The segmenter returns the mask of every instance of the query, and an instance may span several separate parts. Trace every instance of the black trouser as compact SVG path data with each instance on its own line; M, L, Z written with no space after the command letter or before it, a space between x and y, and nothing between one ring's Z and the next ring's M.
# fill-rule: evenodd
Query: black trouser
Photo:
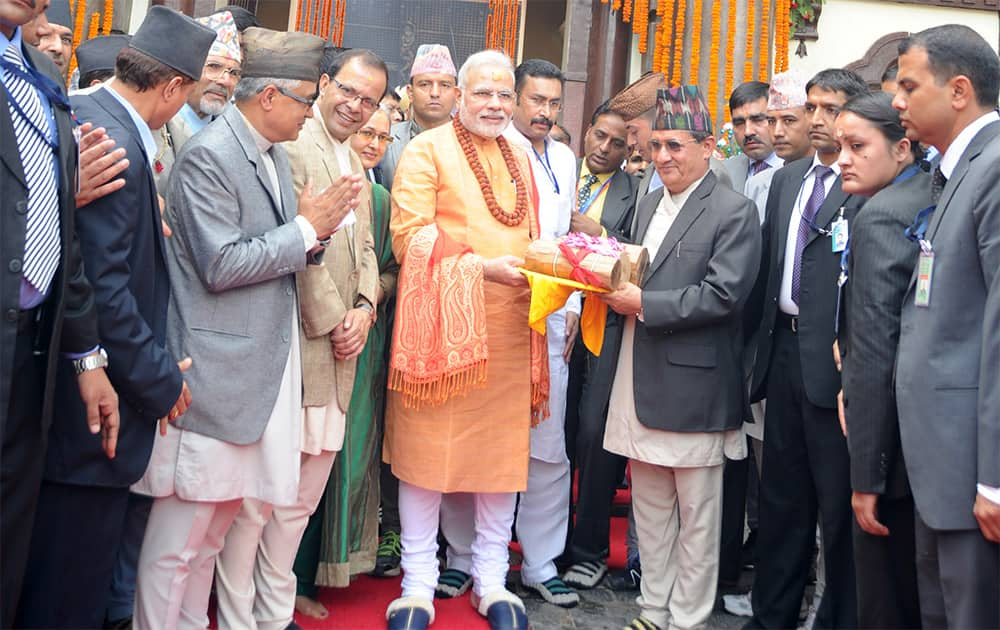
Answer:
M915 521L915 542L922 625L927 630L942 628L1000 628L1000 544L986 540L979 529L961 530L933 530L925 523L918 512Z
M723 494L719 575L719 582L734 583L739 579L741 571L741 554L742 550L750 460L754 456L750 454L747 458L740 460L725 459L723 473Z
M31 548L16 623L18 628L99 628L103 624L111 590L111 583L128 511L129 487L111 488L65 484L45 481L40 492Z
M8 408L0 422L0 439L2 443L0 455L0 590L0 624L4 628L13 627L28 555L38 495L44 466L46 438L42 425L41 417L43 402L46 355L34 353L38 325L23 315L23 321L19 323L11 375L2 376L10 379L11 386Z
M889 529L890 536L875 536L862 531L855 518L853 525L853 541L857 583L858 611L858 628L879 630L919 628L921 624L915 558L913 498L909 495L897 498L880 497L877 506L877 519Z
M799 612L815 545L817 515L821 531L826 567L826 587L817 615L816 628L854 628L858 625L851 528L853 520L851 505L850 466L846 440L841 432L836 410L816 406L809 401L804 390L803 371L809 368L800 364L798 339L795 333L780 327L775 331L767 391L765 433L759 508L758 553L753 594L754 618L749 625L767 628L793 628L797 626Z

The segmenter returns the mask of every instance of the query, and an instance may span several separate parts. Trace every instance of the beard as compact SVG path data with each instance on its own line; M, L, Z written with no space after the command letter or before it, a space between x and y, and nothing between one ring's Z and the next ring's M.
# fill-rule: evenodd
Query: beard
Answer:
M216 116L221 114L225 109L228 104L228 96L220 91L206 90L199 102L199 109L200 113L206 116ZM225 98L222 102L209 97L209 93L215 95Z
M478 136L488 139L494 139L500 136L509 124L511 119L508 115L503 114L503 120L496 122L482 119L477 115L472 114L462 107L459 112L459 119L463 126L472 133Z

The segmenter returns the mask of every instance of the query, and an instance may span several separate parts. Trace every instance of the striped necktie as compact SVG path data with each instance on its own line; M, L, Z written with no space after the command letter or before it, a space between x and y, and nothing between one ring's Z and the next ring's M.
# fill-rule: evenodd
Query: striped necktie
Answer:
M55 150L56 142L50 138L53 132L38 94L33 85L14 72L4 70L4 78L10 114L28 190L27 209L27 223L23 272L24 278L43 295L47 293L59 263L61 247ZM20 49L12 44L7 46L2 59L27 72Z
M758 160L753 162L751 169L751 174L755 175L771 167L769 166L771 165L764 160Z

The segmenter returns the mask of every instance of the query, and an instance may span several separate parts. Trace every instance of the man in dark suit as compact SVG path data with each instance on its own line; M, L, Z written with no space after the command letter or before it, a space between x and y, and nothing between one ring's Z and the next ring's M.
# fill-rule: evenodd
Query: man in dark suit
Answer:
M601 298L626 320L611 392L604 447L629 458L632 475L632 497L643 569L639 602L642 614L626 626L631 630L702 627L714 608L721 524L723 460L746 457L745 437L741 429L748 407L743 372L742 309L753 285L760 259L760 234L756 208L748 199L719 184L708 163L715 145L709 111L696 85L661 91L649 149L665 186L640 201L636 237L652 254L652 260L640 287L630 283Z
M112 381L121 396L122 429L119 436L122 451L113 461L104 457L98 441L86 435L81 420L84 410L67 365L58 371L55 410L33 538L17 622L18 627L64 628L97 627L103 623L111 576L121 536L130 485L145 472L158 418L182 414L191 400L177 364L164 348L169 283L165 266L158 205L150 163L156 147L150 128L158 128L179 109L198 76L215 33L172 9L154 7L128 46L118 54L115 82L90 94L74 97L73 104L80 118L104 127L129 158L125 187L78 210L77 226L86 273L94 288L100 337L113 360L109 368Z
M617 355L621 318L609 312L601 357L591 354L582 343L575 343L571 359L567 401L567 431L568 451L579 476L575 523L568 547L573 564L563 580L578 588L592 588L602 579L607 570L605 560L608 551L611 504L617 483L621 479L624 461L603 449L603 435L613 368L608 366L606 357ZM621 115L609 109L606 101L594 113L584 139L584 157L580 163L575 207L569 229L599 236L605 234L628 242L636 197L636 179L619 168L627 154L626 129Z
M843 403L841 421L846 430L850 454L852 505L855 515L853 543L857 578L859 628L881 629L920 627L915 563L913 504L901 451L893 379L902 304L917 257L918 246L903 235L918 212L931 204L931 176L917 165L924 151L910 143L887 94L875 93L850 100L838 116L836 127L841 143L840 164L846 192L873 197L861 208L851 228L850 248L841 264L838 347L842 368Z
M53 391L60 352L70 353L79 371L77 381L91 434L100 431L106 452L113 457L118 421L117 398L102 368L106 362L100 351L92 289L84 275L74 224L74 202L85 202L94 192L86 171L80 181L83 192L74 200L74 176L77 171L77 146L73 138L69 106L61 87L59 70L43 55L23 42L21 26L37 16L30 3L0 1L0 134L0 255L6 270L0 281L0 473L0 627L12 627L26 561L43 467L47 432L52 415ZM109 147L94 135L95 145L81 147L103 152Z
M942 155L934 176L935 209L916 220L911 232L922 250L903 302L896 370L896 395L902 444L917 513L916 526L917 569L923 627L1000 628L1000 369L1000 177L1000 118L996 111L1000 81L1000 60L982 36L965 26L946 25L919 32L900 43L899 89L892 104L899 110L908 137L936 147Z
M857 624L854 573L852 558L849 460L846 441L839 428L835 402L841 384L832 353L840 255L831 238L835 221L850 221L864 199L841 191L833 122L840 107L851 97L869 91L863 80L853 72L835 69L820 72L806 84L806 113L811 117L810 138L816 152L814 158L795 161L775 173L768 196L762 263L746 319L749 330L758 325L756 358L751 383L751 399L767 398L759 507L758 558L752 596L754 615L747 628L795 628L813 552L818 512L826 565L826 589L816 617L821 627L852 628Z

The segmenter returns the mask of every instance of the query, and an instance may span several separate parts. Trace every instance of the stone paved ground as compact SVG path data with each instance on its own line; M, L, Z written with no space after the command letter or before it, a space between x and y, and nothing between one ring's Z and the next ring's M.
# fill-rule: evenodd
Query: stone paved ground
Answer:
M599 586L589 591L581 591L581 605L572 609L563 609L547 603L522 589L516 591L525 602L532 630L621 630L638 612L638 607L635 602L636 593L624 593L612 591L604 586ZM743 626L748 619L731 615L721 610L720 604L712 615L707 625L707 630L737 630ZM741 586L748 588L752 579L751 574L746 572L741 580Z

